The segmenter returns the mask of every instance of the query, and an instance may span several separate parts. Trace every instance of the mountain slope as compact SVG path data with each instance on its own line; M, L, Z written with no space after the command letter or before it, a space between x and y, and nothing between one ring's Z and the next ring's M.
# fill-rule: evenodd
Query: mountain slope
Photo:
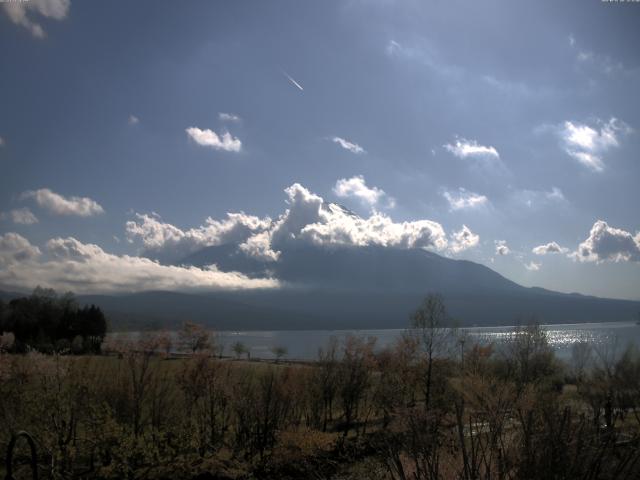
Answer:
M297 245L284 249L277 263L248 258L232 244L206 248L180 260L179 264L201 266L215 264L224 271L239 271L251 276L272 276L282 281L283 287L279 289L207 293L149 292L119 295L86 295L78 297L82 303L95 303L103 308L115 329L138 329L148 324L157 328L172 328L187 320L205 324L213 328L233 330L393 328L406 328L409 324L409 317L426 293L435 292L442 293L449 313L462 325L509 325L529 321L534 318L543 323L573 323L633 320L640 309L640 302L596 298L577 294L565 294L538 288L526 288L507 279L485 266L469 261L449 259L423 250L374 247L351 247L329 248Z
M216 263L221 269L240 271L252 276L269 273L283 281L287 286L281 290L226 293L218 296L268 309L277 308L299 312L297 328L401 328L407 326L410 314L427 292L438 292L444 295L449 311L461 324L480 325L511 324L535 318L544 323L568 323L631 320L640 308L640 302L603 299L575 294L564 294L539 288L526 288L509 280L483 265L468 261L450 259L424 250L375 247L357 247L324 248L298 245L285 249L277 262L268 263L248 259L233 246L226 245L219 247L208 247L184 259L180 263L201 266Z

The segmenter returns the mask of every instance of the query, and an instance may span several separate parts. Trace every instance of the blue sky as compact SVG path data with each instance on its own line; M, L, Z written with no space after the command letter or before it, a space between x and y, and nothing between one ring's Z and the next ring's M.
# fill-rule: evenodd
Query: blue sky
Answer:
M308 217L290 233L302 239L303 227L320 222L322 229L306 228L308 241L426 248L451 257L477 261L524 285L621 298L640 299L640 164L639 160L640 4L591 1L543 2L284 1L186 2L29 0L0 6L0 235L1 287L22 287L37 281L62 288L75 287L68 275L91 272L89 285L131 288L132 277L100 279L94 271L108 263L118 273L149 267L158 280L149 287L252 287L274 279L246 279L221 272L163 269L143 257L173 256L219 242L230 231L242 231L233 240L271 253L286 210L306 212L316 197L348 207L368 222L345 226L344 219ZM242 217L226 218L227 212L244 212Z

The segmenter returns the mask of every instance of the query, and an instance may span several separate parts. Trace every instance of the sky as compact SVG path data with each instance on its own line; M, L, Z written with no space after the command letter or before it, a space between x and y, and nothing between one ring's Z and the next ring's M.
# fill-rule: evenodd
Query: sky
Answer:
M156 2L30 0L0 5L0 289L26 288L37 283L80 292L99 291L280 288L277 278L249 278L240 273L167 264L200 248L232 241L247 255L276 261L284 237L321 245L380 245L397 248L423 248L446 256L481 263L523 285L616 298L640 299L640 156L640 28L640 3L589 1L321 1ZM357 214L357 218L330 207L333 202Z

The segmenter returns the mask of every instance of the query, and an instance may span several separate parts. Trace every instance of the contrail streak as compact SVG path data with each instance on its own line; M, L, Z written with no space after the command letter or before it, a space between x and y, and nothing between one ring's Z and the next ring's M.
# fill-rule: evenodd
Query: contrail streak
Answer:
M304 91L304 88L295 80L288 74L283 70L282 72L290 82L291 83L301 91Z

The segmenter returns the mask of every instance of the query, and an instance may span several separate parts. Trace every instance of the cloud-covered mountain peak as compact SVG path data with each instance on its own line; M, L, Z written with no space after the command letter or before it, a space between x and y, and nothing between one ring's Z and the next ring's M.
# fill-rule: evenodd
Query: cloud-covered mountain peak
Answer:
M466 226L459 232L452 232L449 237L439 222L427 219L400 222L396 222L387 214L374 211L366 218L339 204L328 202L299 183L295 183L285 189L286 199L286 209L274 219L267 217L261 218L243 213L228 213L226 219L218 220L208 218L205 225L184 230L163 221L157 215L137 214L136 219L126 223L128 239L141 241L147 255L172 263L204 248L229 244L234 245L247 256L263 262L277 262L283 251L296 246L331 247L359 247L374 246L407 249L429 249L433 251L458 253L477 244L478 237ZM466 241L461 241L461 231Z

